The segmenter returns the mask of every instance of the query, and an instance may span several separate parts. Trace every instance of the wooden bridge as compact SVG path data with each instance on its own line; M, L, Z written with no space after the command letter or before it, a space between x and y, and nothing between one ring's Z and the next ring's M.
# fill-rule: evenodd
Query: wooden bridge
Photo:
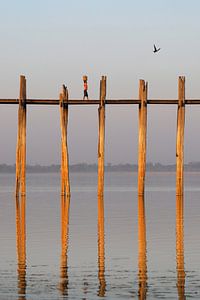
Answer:
M61 240L60 284L59 289L63 295L67 295L68 289L68 264L67 260L68 242L68 227L69 217L70 195L69 164L68 154L67 133L69 105L98 105L99 124L98 141L98 268L99 288L98 295L104 297L106 289L105 270L104 222L104 152L105 130L105 111L106 105L118 104L119 105L138 105L139 116L138 153L138 299L145 299L147 292L147 268L146 237L145 203L144 199L145 183L146 159L147 111L148 105L164 104L177 106L177 124L176 155L176 248L177 270L177 286L178 294L180 299L185 299L185 282L184 259L184 208L183 198L184 186L183 180L184 154L184 133L185 105L191 105L200 104L200 99L185 99L185 77L179 77L178 84L178 99L160 100L162 99L148 99L147 94L147 83L143 80L139 80L139 99L106 99L106 77L102 76L100 83L100 98L96 100L74 100L68 99L68 91L64 85L58 99L26 99L26 81L25 76L20 76L20 91L19 98L15 99L0 99L0 104L16 104L19 106L18 111L18 133L16 153L16 236L18 263L18 291L20 295L26 295L26 195L26 105L59 105L60 109L61 143Z
M143 195L145 190L146 153L147 118L147 109L148 105L177 105L177 123L176 154L176 195L183 195L184 186L183 179L184 157L184 134L185 112L185 105L196 105L200 104L200 99L185 99L185 77L180 76L178 80L178 99L148 99L147 90L147 83L143 80L139 81L139 99L106 99L106 76L102 76L100 83L100 95L99 99L87 100L73 99L69 99L67 88L63 85L58 99L27 99L26 94L26 76L20 75L20 87L19 98L13 99L0 99L0 104L4 104L11 105L16 104L19 106L18 111L18 134L16 152L16 196L26 194L26 105L59 105L60 109L61 143L61 195L71 196L70 195L69 164L67 138L68 115L69 105L98 105L99 124L98 141L98 196L103 196L104 186L104 153L105 131L105 111L106 105L138 105L139 116L138 167L138 195Z

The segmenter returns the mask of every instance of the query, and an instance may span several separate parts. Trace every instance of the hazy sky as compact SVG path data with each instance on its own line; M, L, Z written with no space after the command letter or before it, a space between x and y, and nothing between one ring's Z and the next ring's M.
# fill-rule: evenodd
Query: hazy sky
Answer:
M96 99L99 95L99 80L101 75L107 75L108 81L107 98L138 98L138 81L141 77L149 82L149 98L177 98L177 80L179 75L186 75L186 98L200 98L199 76L200 72L200 16L200 0L142 0L100 0L31 0L1 1L0 20L0 38L1 42L0 61L0 98L17 98L19 91L19 75L24 74L27 79L27 97L32 98L57 98L61 84L67 84L71 98L82 98L82 74L89 74L89 96ZM44 164L59 163L60 157L59 107L36 107L28 106L27 142L27 162ZM108 106L106 110L106 162L117 163L137 163L137 137L138 115L137 106ZM158 107L152 106L148 108L148 141L147 156L149 162L175 163L176 107L162 106ZM70 107L69 116L69 145L70 163L97 161L97 136L98 130L97 107ZM0 105L0 163L14 163L17 129L17 107ZM186 107L185 154L185 161L200 161L199 127L200 123L200 107ZM154 43L162 48L158 54L152 53Z

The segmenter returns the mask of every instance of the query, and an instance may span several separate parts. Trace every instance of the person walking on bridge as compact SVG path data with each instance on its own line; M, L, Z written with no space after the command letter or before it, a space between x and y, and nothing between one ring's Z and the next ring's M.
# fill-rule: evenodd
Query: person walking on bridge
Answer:
M83 81L84 85L83 88L84 86L84 92L83 99L84 101L86 97L87 101L89 99L88 96L88 88L87 77L85 74L83 77Z

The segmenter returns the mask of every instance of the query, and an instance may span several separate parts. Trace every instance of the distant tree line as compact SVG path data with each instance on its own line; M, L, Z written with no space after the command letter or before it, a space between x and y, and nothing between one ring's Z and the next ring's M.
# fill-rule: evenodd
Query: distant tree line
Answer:
M40 165L36 164L37 165L27 165L27 172L30 173L55 173L60 172L60 165L54 164L47 166ZM139 167L135 164L118 164L116 165L109 163L105 166L105 171L108 172L137 172L138 168ZM164 165L160 163L147 163L147 171L154 172L175 172L176 168L175 164ZM97 172L98 167L97 164L79 163L80 164L76 164L70 165L70 172ZM200 162L192 162L185 164L185 171L198 172L200 171ZM0 164L0 173L14 173L15 171L15 165Z

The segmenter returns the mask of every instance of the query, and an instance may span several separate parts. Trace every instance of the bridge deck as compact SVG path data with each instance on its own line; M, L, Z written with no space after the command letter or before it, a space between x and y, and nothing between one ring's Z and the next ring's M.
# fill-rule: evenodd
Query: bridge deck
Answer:
M59 105L59 100L57 99L27 99L25 104L32 105ZM109 105L122 105L135 104L139 104L141 100L135 99L108 99L104 102ZM68 104L71 105L98 105L100 104L100 100L96 100L94 99L90 100L70 99L72 100L68 100ZM178 104L178 100L176 99L148 99L147 102L149 104L154 104L154 105L158 104L171 105ZM0 99L0 104L19 104L19 99ZM200 99L186 99L185 102L186 105L195 105L200 104Z

